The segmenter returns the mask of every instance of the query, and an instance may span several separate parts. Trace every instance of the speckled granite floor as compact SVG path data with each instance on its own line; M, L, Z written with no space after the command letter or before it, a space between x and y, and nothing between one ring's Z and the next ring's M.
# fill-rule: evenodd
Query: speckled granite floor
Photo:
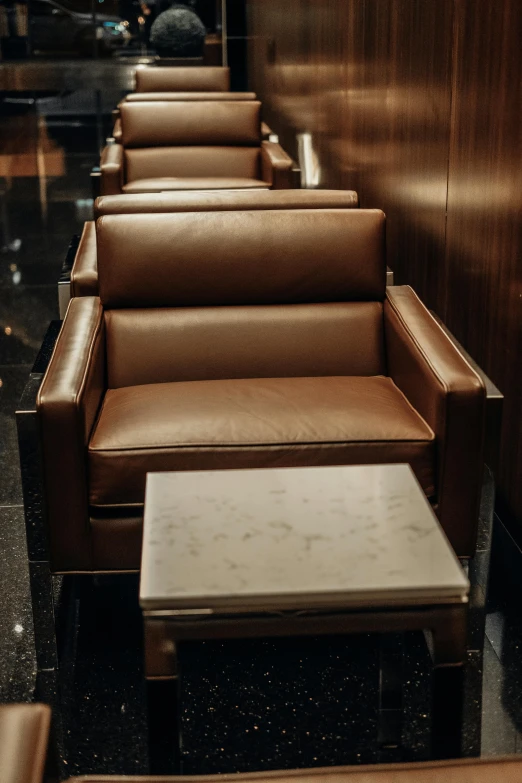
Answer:
M412 634L380 640L374 637L274 640L188 644L181 648L181 768L188 774L425 758L429 751L429 662L423 636ZM10 182L0 179L0 231L0 509L0 702L32 700L35 686L35 666L15 425L13 414L29 370L49 321L58 316L56 280L70 238L90 215L89 167L96 162L97 129L85 119L83 128L48 127L49 138L63 165L46 177L14 175ZM80 590L70 607L68 635L62 677L64 744L64 769L69 773L144 773L148 770L146 704L142 676L142 641L136 577L102 578ZM517 597L502 588L502 569L493 569L493 588L484 653L484 679L481 752L485 755L522 752L522 625ZM34 105L9 109L16 114L17 151L31 156L36 149L38 136ZM401 724L402 747L398 751L389 739ZM402 682L402 702L392 686L398 676ZM473 657L469 666L475 671L481 662Z

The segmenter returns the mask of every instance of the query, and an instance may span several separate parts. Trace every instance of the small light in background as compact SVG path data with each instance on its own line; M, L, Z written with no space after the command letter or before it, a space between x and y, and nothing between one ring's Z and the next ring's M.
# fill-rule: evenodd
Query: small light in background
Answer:
M13 263L13 264L10 265L10 271L12 272L16 272L17 270L17 265Z
M18 270L13 273L12 279L14 284L17 285L21 282L22 276L21 272Z
M5 334L8 336L12 334L12 330L10 326L6 326L4 330Z
M15 633L19 634L23 633L23 627L21 624L17 623L16 625L15 623L14 629Z
M3 385L3 381L0 377L0 389Z

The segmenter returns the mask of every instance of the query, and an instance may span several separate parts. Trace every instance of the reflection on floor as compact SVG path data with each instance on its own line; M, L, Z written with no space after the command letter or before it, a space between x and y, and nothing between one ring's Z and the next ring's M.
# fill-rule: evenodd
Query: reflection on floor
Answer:
M407 759L424 759L428 752L429 722L429 665L423 636L412 634L379 641L371 637L186 644L181 653L182 765L187 774ZM99 140L110 132L110 117L102 128L86 114L78 123L47 121L35 103L13 106L0 125L0 249L0 550L0 701L31 700L34 689L34 656L14 412L32 362L49 321L58 316L56 284L69 239L91 215L89 168L96 163ZM103 578L80 583L69 616L69 630L63 668L63 717L68 774L105 773L139 774L147 771L145 694L142 679L142 641L136 577ZM484 692L481 751L484 755L522 752L522 657L522 624L516 599L503 590L495 568L484 658ZM402 667L402 702L392 681L382 683L383 671L400 672ZM389 738L399 730L403 733L400 753Z

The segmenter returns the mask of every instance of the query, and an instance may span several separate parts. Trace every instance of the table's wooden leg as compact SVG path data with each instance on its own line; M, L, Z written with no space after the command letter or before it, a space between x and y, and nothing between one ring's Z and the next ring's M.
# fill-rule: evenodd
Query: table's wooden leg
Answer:
M465 605L458 607L448 608L448 612L444 614L444 618L432 631L433 646L432 650L434 667L432 685L432 756L437 759L458 758L462 752L464 678L464 666L466 655L467 614Z
M149 774L157 775L174 774L179 773L179 716L178 679L179 675L176 643L169 634L169 626L163 621L145 616L144 632L145 654L145 671L147 682L148 733L149 741Z
M379 700L379 722L378 741L381 754L381 760L392 761L399 761L402 738L403 710L403 669L404 643L403 634L381 634L380 639L380 677Z
M147 681L148 737L149 761L149 774L154 775L170 775L179 773L179 716L178 679L169 679L163 680L153 679Z

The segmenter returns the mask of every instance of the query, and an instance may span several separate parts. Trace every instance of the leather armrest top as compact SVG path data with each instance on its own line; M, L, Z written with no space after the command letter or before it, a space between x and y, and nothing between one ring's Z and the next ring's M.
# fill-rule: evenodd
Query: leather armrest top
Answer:
M474 552L483 466L483 447L486 392L482 380L446 335L410 287L388 287L384 311L388 373L436 434L438 446L437 493L440 520L458 555L471 556Z
M0 706L0 777L1 783L41 783L43 777L46 757L50 724L51 711L48 706L41 704L12 704Z
M102 151L100 167L101 173L101 195L113 195L121 193L123 182L123 148L121 144L108 144Z
M522 759L518 756L509 757L467 758L455 760L323 768L224 774L219 775L162 777L150 776L145 777L131 776L84 776L70 779L78 782L91 783L243 783L255 781L259 783L318 783L468 783L472 781L476 783L518 783L522 770Z
M37 409L40 422L44 468L44 479L52 565L55 570L89 569L91 559L88 523L88 501L85 451L106 387L105 348L105 331L102 308L98 297L78 297L71 300L52 356L37 397Z
M291 178L292 160L278 143L263 141L261 147L261 155L262 177L264 181L271 183L273 189L287 189L291 188Z
M71 271L71 296L75 297L82 296L97 296L98 292L98 280L97 257L95 221L87 221L84 225L84 227Z

